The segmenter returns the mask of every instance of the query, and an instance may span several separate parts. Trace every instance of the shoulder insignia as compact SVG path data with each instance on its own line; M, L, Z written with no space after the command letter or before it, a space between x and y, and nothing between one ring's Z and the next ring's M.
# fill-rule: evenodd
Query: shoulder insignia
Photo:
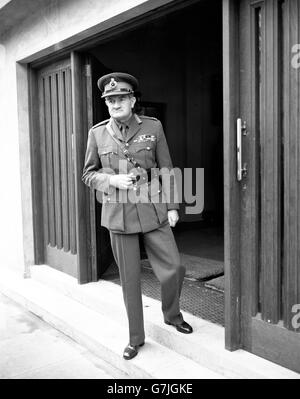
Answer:
M154 117L147 116L143 115L139 115L139 118L144 119L148 119L156 121L158 121L158 119Z
M107 120L102 121L93 126L92 125L92 129L93 129L100 126L106 125L109 121L111 119L107 119Z

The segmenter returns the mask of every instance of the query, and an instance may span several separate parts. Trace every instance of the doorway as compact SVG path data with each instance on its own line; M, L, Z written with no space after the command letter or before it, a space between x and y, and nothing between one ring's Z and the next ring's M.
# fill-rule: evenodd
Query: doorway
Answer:
M191 205L186 197L180 207L180 221L173 231L176 239L183 262L187 269L187 288L182 290L195 297L199 295L200 288L204 298L201 307L207 309L206 314L198 309L197 299L187 299L186 310L223 325L224 314L224 239L223 212L224 206L223 183L223 115L222 70L222 1L217 1L212 8L211 2L203 1L171 13L124 33L120 36L89 49L88 53L96 62L98 75L115 71L125 71L138 77L140 82L140 92L138 96L140 110L149 116L156 116L162 121L174 166L182 169L191 168L193 172L193 191L201 189L197 183L195 172L196 168L204 168L204 208L199 212L189 215L186 211L186 207ZM94 124L109 117L96 85L94 85L95 117ZM117 272L116 265L111 265L106 272L102 262L102 270L97 275L102 278L113 278ZM104 242L105 230L101 228L98 233ZM149 271L150 265L143 259L144 269ZM153 286L152 276L147 275L150 280ZM211 315L220 314L217 318ZM158 289L154 289L153 297ZM99 76L94 77L95 83ZM151 296L151 290L146 292ZM96 213L100 216L100 209Z
M71 109L73 128L66 132L73 133L69 142L74 160L73 170L75 187L76 255L71 257L71 268L61 270L77 276L79 283L95 281L108 263L100 252L108 248L107 231L98 227L97 214L89 220L96 208L89 209L89 203L94 204L93 192L86 191L80 179L83 165L87 131L90 107L85 101L84 90L92 94L96 111L89 122L96 123L106 117L95 82L91 83L90 65L85 56L98 60L102 73L117 69L127 70L140 78L144 106L152 112L159 112L165 129L174 165L180 167L205 167L205 200L203 213L187 217L181 212L181 220L174 232L181 251L196 251L195 256L204 255L203 246L208 238L215 243L213 232L219 232L220 253L224 253L224 235L222 223L223 203L225 204L225 259L226 279L225 347L230 350L242 348L299 371L299 335L292 324L297 316L293 311L293 306L299 306L299 250L298 246L299 206L296 195L299 191L299 181L296 168L299 151L299 111L297 107L299 96L299 71L290 64L289 52L299 30L299 5L297 0L278 1L264 0L223 1L223 20L220 0L211 6L208 1L174 2L170 7L180 6L182 11L167 11L162 0L162 6L155 15L148 11L136 18L129 11L124 25L112 19L108 25L118 29L110 31L105 23L98 32L108 31L87 43L81 43L79 35L76 49L70 51L63 43L43 51L43 59L39 53L23 59L24 63L35 61L28 69L31 96L29 96L33 128L29 129L34 170L34 216L36 263L44 263L46 258L43 249L43 217L51 208L42 209L45 203L40 196L43 166L38 149L42 139L35 133L40 130L38 118L33 111L39 108L39 87L44 87L47 101L59 105L50 108L66 114L63 102L57 102L60 96L49 97L48 85L55 83L53 93L64 93L63 98L69 99L69 92L60 89L59 83L68 82L57 75L65 73L65 63L56 65L54 76L47 77L45 86L37 84L39 71L33 70L50 63L45 54L52 54L54 63L64 56L69 57L71 82L72 100ZM256 223L255 203L258 185L256 180L257 146L259 136L265 140L261 159L264 163L264 180L272 190L265 190L260 201L265 223ZM248 175L244 176L242 182L237 180L237 117L247 122L247 129L238 135L242 138ZM221 54L223 40L224 136L222 132L222 60ZM55 111L44 121L58 127ZM97 226L97 242L90 240L90 226L94 231ZM58 247L54 259L61 259L62 248ZM280 150L272 153L273 149L281 147L284 141L281 158L283 162L279 161ZM58 216L51 227L56 228L63 219ZM281 178L273 179L281 163ZM95 261L94 247L98 252L100 263ZM280 120L275 135L273 130L274 122ZM218 253L212 246L206 245L212 254ZM56 189L57 205L62 197ZM224 159L217 153L224 147ZM193 296L199 305L199 291ZM278 192L284 193L283 199L278 200ZM263 276L263 291L262 286L257 276ZM278 251L280 239L284 251ZM278 189L277 179L285 191ZM64 50L58 55L56 46ZM260 78L263 90L258 90ZM263 235L258 232L257 225L263 231ZM57 140L55 129L52 139ZM263 129L259 130L261 120Z

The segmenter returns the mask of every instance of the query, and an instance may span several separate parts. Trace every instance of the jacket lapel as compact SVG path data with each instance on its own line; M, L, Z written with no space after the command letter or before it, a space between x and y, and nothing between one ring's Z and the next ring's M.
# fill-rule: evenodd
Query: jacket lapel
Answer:
M142 121L136 114L134 114L130 124L129 129L127 133L127 140L125 141L128 141L133 137L135 136L138 131L139 131L141 127Z

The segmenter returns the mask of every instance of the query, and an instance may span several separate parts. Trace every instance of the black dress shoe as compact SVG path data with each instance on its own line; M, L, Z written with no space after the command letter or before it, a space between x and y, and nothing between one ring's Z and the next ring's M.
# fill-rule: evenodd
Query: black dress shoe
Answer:
M189 334L193 332L193 328L186 322L184 321L180 324L173 324L167 321L164 322L168 325L170 325L175 326L177 330L178 331L182 333Z
M128 344L125 349L123 353L123 358L127 360L129 360L136 356L138 353L138 348L144 345L144 343L138 345L134 345Z

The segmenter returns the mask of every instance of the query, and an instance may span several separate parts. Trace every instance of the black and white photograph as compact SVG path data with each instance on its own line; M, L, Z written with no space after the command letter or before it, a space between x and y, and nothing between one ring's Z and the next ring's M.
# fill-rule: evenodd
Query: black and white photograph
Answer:
M204 383L221 384L225 381L300 380L300 0L0 0L0 157L1 171L0 222L0 380L97 380L103 397L190 397L199 393Z

